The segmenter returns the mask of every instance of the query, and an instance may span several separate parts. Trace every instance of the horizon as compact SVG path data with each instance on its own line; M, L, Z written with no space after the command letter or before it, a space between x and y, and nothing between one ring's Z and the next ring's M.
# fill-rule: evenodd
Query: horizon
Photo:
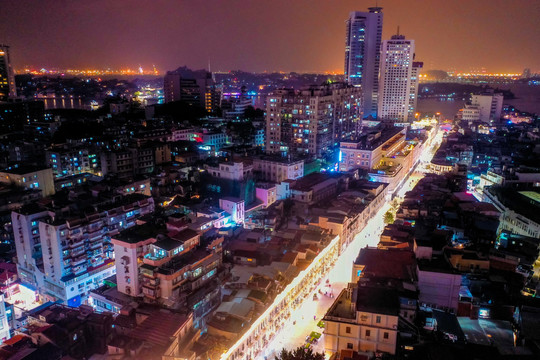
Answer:
M144 63L146 68L155 65L162 72L174 69L176 64L184 64L191 68L207 68L209 62L213 69L243 69L247 72L343 73L345 22L351 11L365 11L373 3L344 0L338 3L297 0L292 4L284 0L264 1L248 6L236 0L225 2L210 0L202 4L189 2L173 4L165 1L134 0L128 8L123 1L112 3L103 0L82 4L61 0L38 7L36 0L4 0L0 17L0 32L4 37L0 41L9 45L14 67L20 69L32 64L47 68L137 68ZM531 39L540 38L540 28L535 23L540 14L540 7L519 6L529 4L526 0L508 1L479 0L475 1L457 0L450 3L442 0L429 1L429 8L420 0L406 3L395 0L385 0L378 3L383 9L383 39L389 39L399 25L402 34L416 42L416 59L423 62L426 70L469 72L473 69L485 68L494 73L520 73L526 68L539 71L540 48L529 45ZM511 25L519 22L519 27Z

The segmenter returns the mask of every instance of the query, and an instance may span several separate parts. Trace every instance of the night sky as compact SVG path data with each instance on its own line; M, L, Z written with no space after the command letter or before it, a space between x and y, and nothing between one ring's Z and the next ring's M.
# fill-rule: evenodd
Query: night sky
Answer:
M26 65L64 68L141 66L149 68L153 63L162 71L185 65L195 68L206 67L210 59L212 70L283 71L343 71L345 22L350 11L364 11L376 1L314 0L14 0L0 0L0 42L10 45L15 68L20 69ZM540 71L540 0L380 0L378 5L384 8L384 26L383 39L389 39L399 24L401 33L416 41L417 60L424 61L425 68L467 71L483 67L492 72L520 72L526 67Z

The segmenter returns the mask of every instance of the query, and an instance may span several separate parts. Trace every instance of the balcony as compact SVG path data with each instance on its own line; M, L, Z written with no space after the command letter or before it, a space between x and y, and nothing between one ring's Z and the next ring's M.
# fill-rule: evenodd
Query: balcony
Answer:
M143 286L144 286L148 288L154 289L160 286L160 279L158 278L153 278L143 277L142 287Z
M153 278L154 278L155 274L153 269L149 269L148 267L143 266L140 268L140 272L144 277Z
M71 253L70 257L73 258L79 257L81 255L85 253L85 248L81 246L76 250L72 250Z
M81 236L81 238L75 239L70 240L68 243L70 248L73 249L80 246L84 244L84 240Z
M80 256L80 257L73 259L72 264L73 267L75 267L82 264L86 262L86 256Z

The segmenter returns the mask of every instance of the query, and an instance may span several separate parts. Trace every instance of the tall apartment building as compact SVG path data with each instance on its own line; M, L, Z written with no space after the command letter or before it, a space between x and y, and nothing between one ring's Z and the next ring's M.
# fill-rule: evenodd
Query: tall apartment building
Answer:
M411 71L410 90L409 96L408 119L409 122L413 122L416 118L417 100L418 96L419 74L423 66L423 62L413 62Z
M479 120L482 122L492 124L497 123L500 121L502 110L504 97L502 93L496 93L492 90L485 92L481 94L475 94L471 96L471 102L472 106L478 107L479 113Z
M164 92L165 102L181 101L191 105L198 105L205 108L208 111L212 111L219 103L219 97L216 92L214 79L211 72L204 70L200 70L194 71L184 66L172 71L167 72L164 78Z
M409 121L411 97L411 88L417 89L417 85L412 87L411 82L413 74L413 64L415 47L414 40L408 40L402 35L393 35L390 40L383 41L381 52L380 84L378 110L378 117L383 120L402 123Z
M10 98L16 97L17 96L15 80L10 58L9 51L9 46L0 44L0 101L6 101Z
M71 212L65 208L44 208L33 205L12 212L12 224L17 254L17 269L22 282L37 287L43 297L52 300L60 300L76 306L91 290L100 286L104 279L115 274L113 246L110 241L110 237L122 230L134 226L137 218L154 211L153 198L138 194L126 196L114 196L107 198L101 196L83 212ZM94 212L87 212L92 208Z
M381 41L383 21L382 7L370 7L368 12L351 12L346 24L345 68L345 76L348 83L355 86L362 86L363 92L363 97L364 117L368 117L377 118L377 100L379 88L379 74Z
M362 88L340 83L334 83L318 86L314 86L298 91L291 89L278 89L268 96L266 116L266 153L309 155L320 157L326 154L343 139L355 134L362 117Z

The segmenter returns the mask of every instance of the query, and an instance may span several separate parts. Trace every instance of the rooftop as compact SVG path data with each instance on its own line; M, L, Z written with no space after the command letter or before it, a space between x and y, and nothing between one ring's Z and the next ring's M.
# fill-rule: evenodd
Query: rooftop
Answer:
M166 346L171 342L171 338L188 320L187 316L160 309L160 310L154 312L132 331L130 335L142 341L144 341L161 346Z
M320 173L311 173L295 181L291 188L291 189L299 191L309 191L315 186L325 181L332 179L333 177L328 174Z
M326 313L325 317L329 316L330 317L335 317L344 319L348 319L352 321L356 321L356 313L353 311L351 306L352 302L351 297L347 289L343 289L339 295Z
M41 166L21 165L15 165L9 167L2 170L0 171L2 172L19 175L22 175L39 171L46 170L49 168Z
M451 264L443 257L436 257L438 258L433 258L429 260L427 259L418 259L417 261L419 270L421 271L432 272L452 274L460 275L460 272L453 268Z
M158 268L158 272L165 275L169 275L173 274L179 270L183 268L189 264L195 263L212 254L208 250L201 248L197 249L178 256L174 257L170 260Z
M147 222L147 223L133 227L129 229L125 230L114 236L112 238L123 242L133 244L144 241L151 238L157 238L158 235L166 233L166 228L158 225L154 223Z
M357 311L397 316L399 314L400 306L398 295L396 290L376 287L362 286L364 284L360 283L357 289L357 298L356 307Z
M536 200L540 195L540 191L534 189L528 189L525 191L518 191L514 188L498 186L492 186L487 189L488 192L497 197L498 201L515 212L531 220L540 225L540 203Z
M184 242L193 238L199 235L199 232L196 231L188 228L177 232L173 232L169 233L169 236L175 240L179 241Z
M154 246L167 251L177 248L183 244L183 241L179 241L175 239L173 239L167 236L158 236L157 241L153 243Z
M373 150L380 146L393 137L403 131L403 128L393 126L384 128L378 131L377 130L362 134L358 139L349 141L342 141L342 143L352 143L356 144L356 149L363 150Z
M404 280L412 280L415 276L414 272L415 258L414 253L408 250L386 249L371 248L367 247L362 249L354 262L355 265L364 265L363 276L374 277L399 279Z

